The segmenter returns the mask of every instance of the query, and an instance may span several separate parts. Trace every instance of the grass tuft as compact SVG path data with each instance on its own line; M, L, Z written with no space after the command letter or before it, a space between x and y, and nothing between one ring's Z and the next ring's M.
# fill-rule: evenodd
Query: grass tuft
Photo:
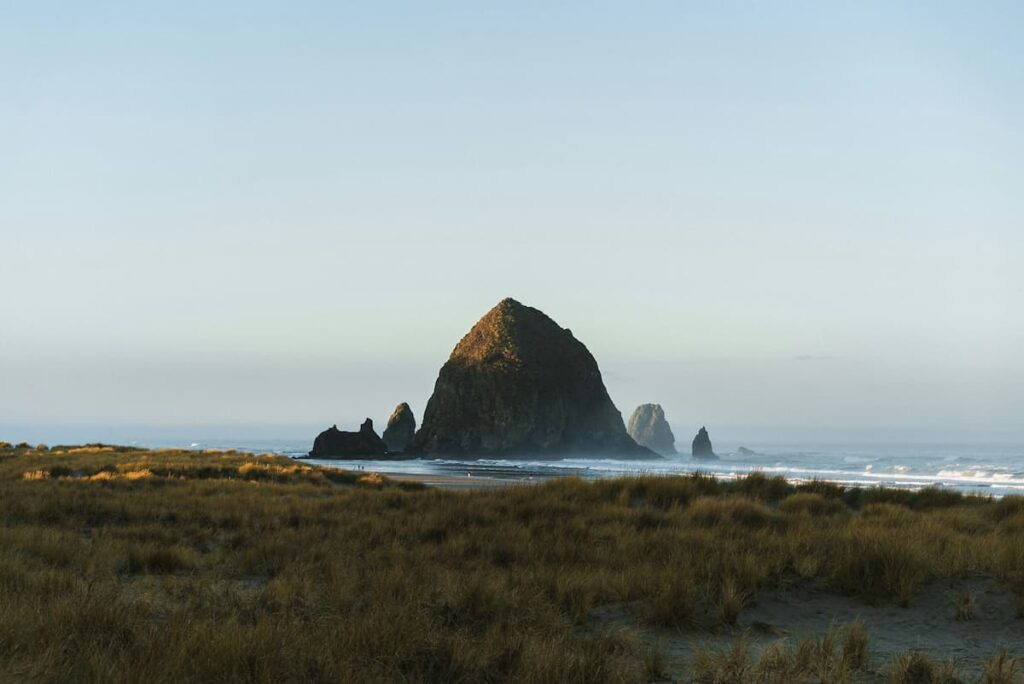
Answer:
M954 662L946 661L940 664L924 653L919 651L912 651L893 658L889 670L889 681L893 684L964 684L964 680Z
M731 626L736 624L740 614L749 601L749 595L733 577L726 577L722 583L716 603L719 620L722 624Z
M976 617L977 605L977 600L975 592L961 591L956 596L954 600L955 614L956 621L971 621Z
M784 499L779 505L779 510L789 515L803 515L815 517L836 515L846 512L847 508L843 501L833 498L827 498L823 495L811 492L798 492Z
M982 684L1018 684L1021 680L1017 672L1017 659L1010 656L1004 647L993 657L985 661L983 667L982 680Z
M755 670L747 639L745 635L735 641L732 647L726 649L714 650L701 648L696 650L693 656L691 668L692 672L692 679L695 684L735 684L747 681Z
M842 640L841 657L845 669L853 671L866 669L869 663L869 637L864 625L859 619L848 625Z

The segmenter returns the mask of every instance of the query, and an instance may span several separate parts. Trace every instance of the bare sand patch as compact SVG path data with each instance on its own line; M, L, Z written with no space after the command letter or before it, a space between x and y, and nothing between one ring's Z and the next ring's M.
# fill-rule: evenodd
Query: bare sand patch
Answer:
M743 636L754 657L770 645L781 643L794 649L803 637L825 634L831 626L861 622L868 635L870 664L865 681L881 680L894 657L912 651L924 652L937 661L953 660L962 673L977 675L986 661L1004 647L1011 656L1024 657L1024 620L1019 615L1015 596L1009 588L988 577L934 581L915 594L907 608L888 601L875 602L836 594L819 581L799 580L758 593L740 615L735 627L726 628L715 624L714 616L709 615L689 629L680 630L647 626L637 619L636 607L626 604L612 604L593 609L586 630L633 629L641 640L664 651L669 672L675 677L684 677L694 654L700 649L721 650L730 648Z

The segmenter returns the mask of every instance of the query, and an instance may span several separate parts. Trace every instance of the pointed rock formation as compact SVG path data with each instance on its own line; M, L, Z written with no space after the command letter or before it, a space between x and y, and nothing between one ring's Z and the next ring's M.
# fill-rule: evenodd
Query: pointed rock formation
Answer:
M718 456L714 453L710 439L706 428L702 426L692 442L692 455L694 458L707 459L718 459Z
M374 430L372 420L367 418L361 426L359 432L352 432L340 431L335 425L319 434L316 438L312 449L309 453L309 457L324 458L349 458L372 457L384 455L387 451L385 444Z
M386 428L383 433L382 438L387 447L388 451L394 453L403 452L414 437L416 428L416 422L411 409L408 404L403 402L396 407L389 418Z
M488 312L457 345L440 372L424 414L423 423L408 450L419 453L476 456L563 457L570 454L644 458L658 458L653 452L636 444L626 432L621 415L609 398L596 362L584 345L542 312L511 299L505 299Z
M664 412L661 406L657 404L643 404L635 410L629 420L627 429L629 434L637 443L650 449L662 455L672 455L677 453L674 445L675 439L670 427L665 418Z

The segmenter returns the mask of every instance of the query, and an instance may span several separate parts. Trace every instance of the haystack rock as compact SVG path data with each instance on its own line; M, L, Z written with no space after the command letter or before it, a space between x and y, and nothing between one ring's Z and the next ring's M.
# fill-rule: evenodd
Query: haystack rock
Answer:
M387 451L386 445L374 430L372 420L367 418L361 426L358 432L339 431L335 425L319 434L316 438L312 449L309 453L309 457L326 458L350 458L371 457L384 455Z
M626 432L621 415L608 396L596 361L583 344L544 313L507 298L486 314L457 345L440 372L424 414L422 426L408 449L414 452L472 457L486 456L562 458L568 455L640 458L658 458L654 452L637 444Z
M637 443L650 449L662 455L671 455L676 453L674 436L664 414L662 407L657 404L643 404L635 410L629 420L627 429L628 433Z
M702 426L692 442L692 455L694 458L709 459L718 459L718 456L714 453L710 439L706 428Z
M382 438L389 452L395 453L404 451L415 435L416 423L414 415L408 404L403 402L396 407L389 418L386 428L383 433Z

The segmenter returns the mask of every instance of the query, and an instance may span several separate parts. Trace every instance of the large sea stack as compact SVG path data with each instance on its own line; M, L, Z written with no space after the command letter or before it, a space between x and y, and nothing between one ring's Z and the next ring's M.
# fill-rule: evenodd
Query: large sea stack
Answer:
M658 458L654 452L637 444L627 433L621 416L608 395L595 359L581 342L542 312L511 299L505 299L486 314L458 344L440 372L424 414L423 423L408 451L469 457L486 456L559 458L574 454L637 458Z
M692 442L692 457L702 459L718 459L718 456L714 453L708 432L704 426L702 426Z
M394 453L403 452L414 437L416 428L416 421L411 409L407 403L403 402L396 407L389 418L386 428L383 433L382 438L389 452Z
M628 433L637 443L650 449L662 455L671 455L676 454L675 439L661 406L657 404L643 404L635 410L629 420L627 429Z
M309 457L322 458L356 458L382 456L387 452L386 445L374 430L372 420L367 418L361 426L358 432L339 431L336 425L320 433L316 438L312 449L309 453Z

